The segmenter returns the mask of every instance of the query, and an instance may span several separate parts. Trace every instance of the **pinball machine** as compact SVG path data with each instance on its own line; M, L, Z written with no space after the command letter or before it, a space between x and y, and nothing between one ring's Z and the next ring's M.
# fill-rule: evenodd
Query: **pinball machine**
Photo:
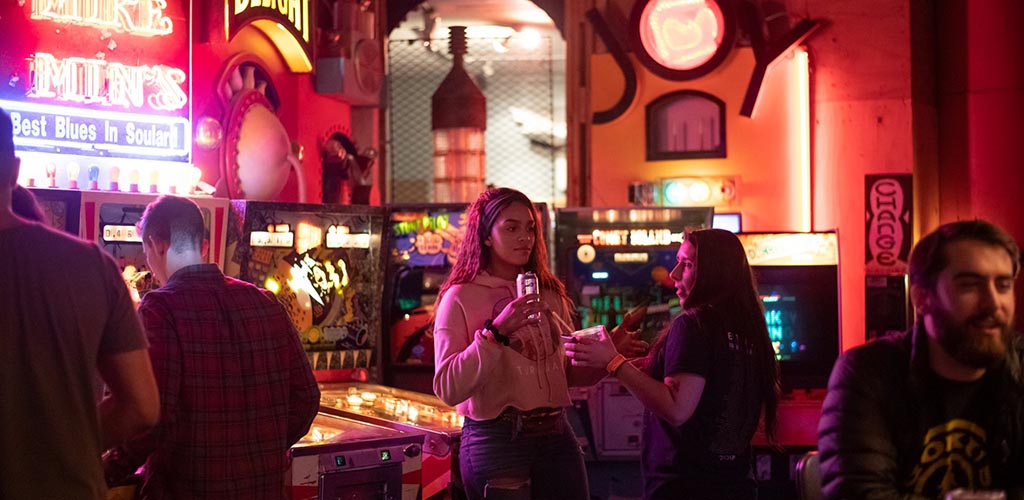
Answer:
M393 429L334 415L319 413L305 436L289 450L289 468L286 474L286 490L288 500L326 500L330 499L363 500L417 500L421 499L420 482L423 437L419 434Z
M423 498L459 497L461 490L458 456L463 422L463 417L457 414L455 408L445 404L433 395L367 383L349 382L345 383L329 383L321 385L321 412L340 416L398 430L423 434L422 476Z
M233 200L227 252L226 273L271 291L285 307L301 339L318 381L333 381L355 379L380 380L380 303L382 294L383 264L381 248L386 211L380 207L300 204L257 201Z

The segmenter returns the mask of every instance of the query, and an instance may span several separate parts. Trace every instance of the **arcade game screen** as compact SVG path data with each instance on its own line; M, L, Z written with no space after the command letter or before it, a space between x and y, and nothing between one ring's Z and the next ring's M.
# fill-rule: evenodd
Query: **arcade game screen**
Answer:
M227 273L271 291L286 308L308 353L314 370L331 370L374 367L380 324L379 304L382 291L381 233L385 212L377 207L357 207L330 205L309 205L246 201L233 201L235 222L231 229L241 228L240 234L229 235Z
M433 364L433 338L430 326L437 294L455 261L464 234L466 221L465 205L439 205L427 208L401 207L393 208L390 217L389 235L390 247L387 258L388 272L386 303L390 362L400 364Z
M758 285L758 290L764 307L767 326L779 363L784 389L818 389L826 387L829 374L838 355L839 335L838 243L836 233L746 233L740 235Z
M646 315L641 326L640 338L650 341L666 326L680 306L669 271L675 266L676 254L687 230L711 227L712 208L629 208L625 209L565 209L557 211L556 238L556 268L577 307L579 325L584 328L602 324L610 329L621 323L624 315L632 308L646 306Z
M834 266L784 266L780 267L753 267L758 280L758 288L765 311L765 317L769 333L779 362L785 388L825 388L833 364L838 354L839 322L838 313L837 272Z

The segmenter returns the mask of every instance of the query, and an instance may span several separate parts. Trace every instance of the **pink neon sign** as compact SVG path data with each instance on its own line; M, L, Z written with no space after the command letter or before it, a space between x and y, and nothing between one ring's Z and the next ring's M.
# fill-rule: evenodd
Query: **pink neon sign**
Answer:
M650 0L644 8L640 20L640 39L645 51L655 62L669 69L683 71L695 69L706 63L711 59L722 44L725 30L725 22L721 9L714 0Z

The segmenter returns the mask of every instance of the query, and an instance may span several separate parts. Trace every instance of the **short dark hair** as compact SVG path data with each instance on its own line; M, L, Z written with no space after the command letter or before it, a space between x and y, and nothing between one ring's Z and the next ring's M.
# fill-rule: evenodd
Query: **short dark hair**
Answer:
M13 122L7 112L0 107L0 156L13 155L15 150L13 139Z
M35 222L46 222L46 217L32 192L20 185L16 184L11 195L11 208L13 213L25 219Z
M10 174L9 169L16 164L12 160L15 155L15 148L13 140L13 123L7 112L0 108L0 179L7 178Z
M1020 267L1020 250L1012 236L998 226L983 220L970 220L953 222L945 224L923 237L915 246L910 256L909 269L910 282L912 286L921 286L927 289L933 289L939 275L948 263L946 248L949 244L957 241L972 240L1004 248L1011 258L1013 266L1013 275L1016 276Z
M169 195L162 195L147 206L138 225L140 233L143 239L150 237L169 243L171 248L177 251L200 248L203 240L207 238L203 215L198 205L193 201L187 198Z

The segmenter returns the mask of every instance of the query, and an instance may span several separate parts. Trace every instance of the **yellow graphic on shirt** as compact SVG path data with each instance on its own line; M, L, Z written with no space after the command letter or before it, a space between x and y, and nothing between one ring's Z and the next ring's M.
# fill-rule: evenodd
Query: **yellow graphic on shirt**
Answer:
M991 487L992 480L988 457L986 451L986 433L983 428L972 422L961 419L954 419L945 423L937 425L928 430L923 441L924 446L920 458L908 483L913 492L934 498L942 498L950 491L957 488L976 489L986 489Z

